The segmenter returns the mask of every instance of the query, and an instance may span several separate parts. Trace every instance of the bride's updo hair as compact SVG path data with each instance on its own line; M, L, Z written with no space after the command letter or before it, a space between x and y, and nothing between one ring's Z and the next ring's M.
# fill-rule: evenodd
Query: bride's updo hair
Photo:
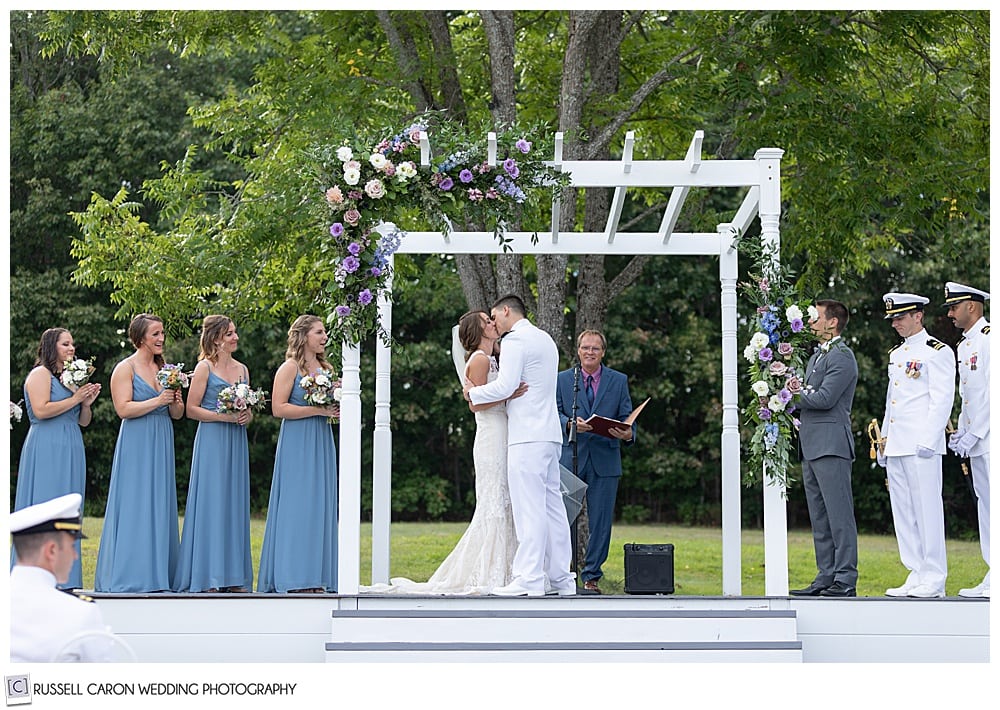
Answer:
M459 339L466 354L464 359L468 360L471 355L479 346L483 337L484 329L482 317L484 315L488 316L485 310L477 310L464 313L459 320Z

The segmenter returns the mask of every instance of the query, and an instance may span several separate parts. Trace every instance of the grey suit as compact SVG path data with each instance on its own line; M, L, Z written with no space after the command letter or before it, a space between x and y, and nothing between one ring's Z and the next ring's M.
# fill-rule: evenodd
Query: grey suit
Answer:
M827 586L839 581L855 588L857 580L857 533L851 484L851 470L854 457L854 440L850 416L858 374L857 364L853 353L841 337L830 341L828 350L818 349L810 359L807 367L804 390L799 402L800 412L799 452L803 468L803 482L812 528L818 573L814 582Z

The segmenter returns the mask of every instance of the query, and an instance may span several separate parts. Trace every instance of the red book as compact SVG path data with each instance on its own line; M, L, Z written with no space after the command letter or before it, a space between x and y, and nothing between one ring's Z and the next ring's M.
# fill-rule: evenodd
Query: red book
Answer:
M594 414L585 420L585 423L592 427L592 431L586 432L600 435L609 438L615 438L610 433L610 428L627 429L631 428L633 424L643 409L651 398L647 398L644 402L634 409L630 415L624 421L620 421Z

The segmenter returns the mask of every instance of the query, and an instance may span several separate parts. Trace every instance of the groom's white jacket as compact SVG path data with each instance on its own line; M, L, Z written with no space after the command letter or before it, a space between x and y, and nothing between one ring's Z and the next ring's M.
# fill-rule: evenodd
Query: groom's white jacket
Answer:
M468 392L473 405L499 401L508 398L522 381L528 385L527 391L521 396L510 401L507 406L508 418L508 444L535 442L562 442L562 431L556 403L556 387L558 372L558 349L551 337L524 318L515 323L502 341L498 377L492 382L471 388Z

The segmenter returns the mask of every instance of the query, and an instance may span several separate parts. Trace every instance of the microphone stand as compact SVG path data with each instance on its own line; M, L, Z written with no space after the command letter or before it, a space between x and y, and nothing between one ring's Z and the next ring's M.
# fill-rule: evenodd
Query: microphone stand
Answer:
M578 359L574 364L574 376L573 395L568 440L572 446L572 474L578 478L578 448L577 427L578 395L580 387L580 374L581 366ZM578 514L571 523L571 537L572 559L571 566L573 572L579 574L578 565Z

